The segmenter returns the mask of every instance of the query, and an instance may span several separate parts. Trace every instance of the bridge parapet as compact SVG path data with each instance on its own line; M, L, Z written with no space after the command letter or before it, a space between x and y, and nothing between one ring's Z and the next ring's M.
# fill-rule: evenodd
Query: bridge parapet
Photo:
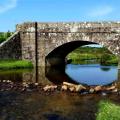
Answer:
M83 22L79 23L78 21L78 23L74 22L65 23L63 22L59 23L61 22L55 23L39 23L38 21L37 25L38 23L38 29L37 27L38 32L44 33L48 32L49 33L73 33L71 32L75 33L73 32L84 33L82 32L86 33L85 32L89 33L88 32L92 33L93 31L93 33L96 32L94 33L100 32L98 33L102 32L103 34L103 32L107 33L105 32L110 33L119 33L120 31L120 22ZM35 23L33 23L27 22L29 23L24 23L16 26L17 30L17 31L28 32L34 32L35 28Z

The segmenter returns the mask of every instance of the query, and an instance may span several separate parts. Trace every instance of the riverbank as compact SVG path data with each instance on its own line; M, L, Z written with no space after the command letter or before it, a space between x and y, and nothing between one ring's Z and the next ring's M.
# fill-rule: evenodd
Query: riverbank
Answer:
M1 70L12 69L20 69L29 68L33 68L33 66L32 62L25 60L0 60L0 68Z
M67 57L67 59L71 59L72 63L75 64L88 64L95 63L99 63L103 65L117 65L118 63L118 57L117 57L111 53L105 48L98 48L86 47L83 47L79 48L70 53Z
M1 120L25 120L76 120L96 120L96 114L99 109L98 104L102 99L105 99L112 100L115 102L119 103L120 96L112 95L114 94L107 96L95 95L91 94L87 95L81 95L74 93L59 92L57 91L53 93L45 93L38 91L30 91L30 90L26 92L19 92L16 90L14 91L6 91L0 92L0 109L1 107L0 113L1 117L0 115ZM110 119L105 119L108 120L112 120Z
M110 93L105 94L101 93L93 94L82 94L74 92L66 91L62 91L60 86L57 87L57 88L53 85L55 89L55 90L52 89L48 91L44 91L43 88L46 87L39 83L35 83L15 82L15 83L9 80L5 80L0 82L0 104L1 112L0 110L1 118L1 119L5 119L3 118L10 119L25 119L38 120L43 119L41 120L48 119L54 119L58 120L59 119L74 120L74 118L78 119L87 120L95 120L96 116L95 115L99 115L101 112L101 107L98 107L98 103L103 99L110 99L118 102L119 103L120 96L118 93L114 93L108 94ZM104 120L104 119L96 119L98 120ZM96 114L98 110L99 112L98 114L97 114ZM114 120L118 120L120 119L116 119ZM107 120L109 120L110 119L105 119ZM109 113L109 108L108 111ZM113 111L114 112L115 108Z

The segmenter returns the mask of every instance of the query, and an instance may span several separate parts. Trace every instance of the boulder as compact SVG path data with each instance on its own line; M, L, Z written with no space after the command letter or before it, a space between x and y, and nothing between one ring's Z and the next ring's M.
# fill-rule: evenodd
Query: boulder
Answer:
M67 86L67 88L69 88L71 92L75 91L76 92L80 92L80 91L85 89L87 88L82 85L78 85L66 82L63 82L63 85Z
M112 87L107 87L106 90L113 90L117 87L115 86L110 86Z
M97 92L102 90L102 86L96 86L96 87L93 89Z
M112 93L114 93L118 92L118 89L116 88L112 90Z
M69 88L70 92L75 92L76 91L75 87L71 87Z
M81 90L85 90L86 88L82 85L76 85L75 88L76 88L76 92L80 92Z
M68 89L67 85L62 85L61 90L66 91Z

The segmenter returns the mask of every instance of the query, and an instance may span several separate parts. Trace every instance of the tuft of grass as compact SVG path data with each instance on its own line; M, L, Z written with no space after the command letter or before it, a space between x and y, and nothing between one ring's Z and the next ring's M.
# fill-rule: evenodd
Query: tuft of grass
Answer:
M99 110L97 114L96 120L120 120L120 106L114 104L109 101L101 101L99 105Z
M33 68L33 66L32 62L25 60L0 60L0 69L18 69L29 68Z

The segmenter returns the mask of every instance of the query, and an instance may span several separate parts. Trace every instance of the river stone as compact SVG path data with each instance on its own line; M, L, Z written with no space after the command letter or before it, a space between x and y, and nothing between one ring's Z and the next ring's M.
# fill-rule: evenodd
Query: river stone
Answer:
M36 83L35 82L35 86L38 86L40 84Z
M80 92L81 90L86 89L83 85L77 85L76 88L76 92Z
M106 92L102 92L102 96L106 96L108 94Z
M61 90L66 91L68 88L66 85L62 85Z
M116 89L112 90L113 93L119 92L118 91L117 87Z
M47 84L43 89L45 92L49 90L49 86Z
M46 92L47 91L54 91L57 87L57 85L47 85L42 89Z
M94 93L95 90L92 88L90 88L89 93Z
M71 87L68 89L72 92L76 91L75 90L75 87Z
M96 87L93 89L97 92L102 90L102 86L96 86Z
M117 87L116 86L113 86L106 88L106 90L113 90Z

